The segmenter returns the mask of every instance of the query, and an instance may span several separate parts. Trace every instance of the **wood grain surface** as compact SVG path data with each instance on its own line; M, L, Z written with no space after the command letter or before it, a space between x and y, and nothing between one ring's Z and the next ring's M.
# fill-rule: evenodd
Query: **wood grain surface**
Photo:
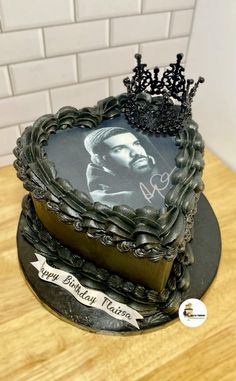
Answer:
M60 320L45 309L38 301L27 286L18 266L16 243L16 230L21 208L21 201L25 192L12 167L0 168L0 272L1 282L0 305L0 338L1 342L0 363L0 379L6 381L52 381L56 380L77 381L115 381L198 380L231 381L236 380L236 324L235 289L236 269L235 265L236 249L236 175L208 150L205 157L206 165L204 180L206 185L205 194L214 209L220 224L223 246L222 257L217 277L203 299L207 307L208 317L205 323L197 328L187 328L176 319L173 323L150 333L133 336L111 336L86 332Z

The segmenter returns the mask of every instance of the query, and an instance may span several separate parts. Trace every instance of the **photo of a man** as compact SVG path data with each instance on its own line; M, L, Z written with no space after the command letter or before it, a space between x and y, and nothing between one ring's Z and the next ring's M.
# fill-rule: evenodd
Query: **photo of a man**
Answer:
M158 178L158 166L153 156L148 154L136 134L122 127L105 127L96 129L88 134L84 141L85 148L90 155L91 162L88 164L86 174L88 188L92 199L111 206L119 204L126 204L131 206L134 204L141 207L145 202L145 188L150 187L150 179L155 179L155 187L158 181L160 184L160 175ZM160 204L164 201L161 193L154 190L152 198L155 198L155 204Z

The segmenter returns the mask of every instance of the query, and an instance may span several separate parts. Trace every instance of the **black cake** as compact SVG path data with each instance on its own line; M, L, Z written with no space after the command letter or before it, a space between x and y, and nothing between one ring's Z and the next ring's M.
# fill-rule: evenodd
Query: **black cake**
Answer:
M193 235L194 219L200 194L203 190L202 173L204 164L203 157L204 145L196 123L192 120L191 104L199 83L203 82L201 76L196 83L184 78L184 69L181 65L182 54L178 54L176 64L171 64L160 79L158 67L152 74L141 61L141 57L138 53L133 78L123 80L128 92L99 101L95 107L88 107L78 110L72 107L64 107L54 115L43 115L32 126L27 128L17 142L15 168L29 193L23 201L23 214L25 221L21 234L52 267L73 274L81 283L94 290L100 290L112 296L114 300L121 301L147 316L170 316L175 314L182 300L182 295L188 288L191 281L189 270L195 258L190 243Z

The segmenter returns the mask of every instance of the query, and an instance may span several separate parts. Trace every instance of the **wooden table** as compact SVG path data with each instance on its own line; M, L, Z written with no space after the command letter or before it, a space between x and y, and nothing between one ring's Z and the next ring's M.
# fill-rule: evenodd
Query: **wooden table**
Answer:
M235 265L236 249L235 239L236 233L236 175L211 153L206 151L206 167L204 176L206 187L205 194L217 215L221 229L223 245L222 257L217 277L203 299L208 309L208 320L199 328L187 328L177 320L166 327L147 334L125 337L89 333L62 321L47 311L38 301L27 286L19 268L15 241L17 225L21 208L21 199L25 192L12 167L0 168L0 252L1 258L0 269L1 283L0 306L1 339L0 366L0 379L6 381L12 380L21 381L51 381L55 380L78 381L122 380L135 381L198 380L231 381L236 380L236 324L235 289L236 269Z

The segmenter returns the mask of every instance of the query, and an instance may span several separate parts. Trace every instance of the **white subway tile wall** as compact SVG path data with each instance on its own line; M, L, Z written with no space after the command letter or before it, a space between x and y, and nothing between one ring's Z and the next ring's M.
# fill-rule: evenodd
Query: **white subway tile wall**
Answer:
M8 96L12 95L11 85L10 83L10 79L8 73L8 68L5 66L1 66L0 69L0 98L8 97Z
M23 31L4 33L5 32L0 33L0 65L4 64L8 64L30 60L38 59L44 57L44 50L43 45L42 30L38 29L29 30Z
M129 43L135 43L147 41L160 39L164 39L168 37L169 22L170 18L170 12L166 13L159 13L143 15L126 17L119 18L115 18L111 20L111 45L123 45Z
M156 52L158 52L158 66L165 66L172 62L173 58L173 52L182 52L185 56L187 51L188 41L188 37L179 38L169 39L159 41L140 44L140 52L148 63L151 68L156 65L157 56Z
M60 24L69 23L74 21L74 15L73 0L12 0L1 0L2 22L3 30L6 31L38 27L40 26Z
M129 15L138 14L141 12L141 0L76 0L77 20L78 21L91 19L106 18Z
M32 122L28 121L29 122L21 123L19 125L21 135L22 134L26 127L34 125L33 124L33 120Z
M8 149L9 145L12 151L13 150L17 139L20 135L19 127L17 126L10 126L12 127L5 128L1 128L0 131L0 137L1 147L3 154L7 154L9 153Z
M144 13L149 12L154 12L158 11L159 12L166 11L170 11L180 9L189 9L194 7L195 5L195 0L143 0L143 9Z
M78 108L86 107L90 105L94 105L100 99L105 98L109 96L109 86L108 79L103 79L101 80L88 82L70 86L54 89L51 90L52 110L54 113L58 111L63 106L67 105Z
M12 152L16 140L28 125L32 125L32 121L44 114L57 112L59 108L68 105L79 108L86 106L92 106L100 99L126 91L121 80L130 74L135 62L133 57L136 52L142 53L144 61L151 67L157 65L163 67L174 61L176 53L184 52L186 61L196 0L33 0L0 0L0 119L0 166L11 164L14 159Z
M93 50L96 49L105 48L109 46L109 20L99 20L97 21L85 22L46 28L44 30L45 39L46 55L49 56L54 56L64 54L68 54L76 52Z
M17 94L28 93L34 91L45 89L49 89L55 87L66 85L73 84L77 82L77 71L76 58L73 54L69 56L66 56L51 58L23 63L18 64L10 65L9 69L12 80L12 84L14 93Z
M85 81L90 80L98 78L110 77L119 74L126 73L132 67L133 63L133 59L134 55L138 52L138 45L132 45L130 46L125 46L114 48L110 48L103 50L98 50L86 53L82 53L78 55L78 59L79 81Z
M110 94L111 96L115 96L118 94L125 93L126 91L126 89L123 83L123 79L127 77L130 77L134 74L130 72L130 73L123 74L118 76L111 77L109 83Z
M186 36L189 35L191 28L192 24L193 10L189 9L190 10L185 10L173 12L172 21L170 29L170 37Z
M6 98L0 99L0 127L10 126L13 124L26 122L24 121L28 120L33 120L41 115L46 114L51 112L49 97L48 91L43 91L45 92L40 92Z

